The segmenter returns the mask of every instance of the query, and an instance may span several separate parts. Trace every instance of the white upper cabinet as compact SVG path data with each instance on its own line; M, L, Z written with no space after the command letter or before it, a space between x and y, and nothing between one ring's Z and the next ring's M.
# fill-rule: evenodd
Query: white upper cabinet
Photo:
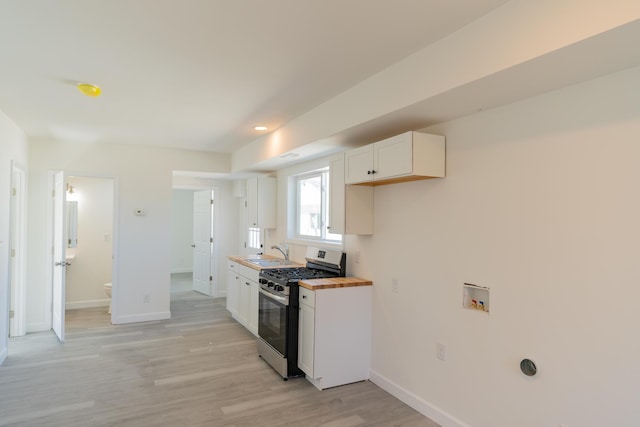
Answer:
M329 215L327 229L332 233L341 234L345 234L344 224L345 222L345 179L344 152L334 156L330 159L329 174L330 189L329 192L330 199L329 204Z
M247 210L248 226L256 228L269 229L276 228L276 178L264 176L247 179Z
M371 144L352 150L345 152L345 170L344 175L346 184L369 182L373 180L372 171L374 168L374 144Z
M373 188L362 186L345 186L345 154L341 153L330 158L330 170L329 178L330 182L329 223L327 227L331 233L339 234L368 235L373 233Z
M392 183L440 177L445 177L445 137L441 136L410 131L375 143L346 152L345 157L345 184L381 185Z

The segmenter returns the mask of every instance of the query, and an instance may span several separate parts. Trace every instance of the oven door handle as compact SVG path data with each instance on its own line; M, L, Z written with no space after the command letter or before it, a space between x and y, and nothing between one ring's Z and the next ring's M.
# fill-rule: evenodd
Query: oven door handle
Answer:
M288 305L288 299L289 298L276 295L273 294L267 291L262 288L260 288L260 293L266 297L280 303L284 305Z

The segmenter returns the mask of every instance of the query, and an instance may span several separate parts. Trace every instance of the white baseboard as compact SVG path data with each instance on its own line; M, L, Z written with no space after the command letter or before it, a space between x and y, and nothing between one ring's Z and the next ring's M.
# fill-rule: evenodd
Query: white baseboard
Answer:
M41 322L39 323L27 323L26 328L26 333L43 332L48 331L52 329L52 326L50 322Z
M429 403L423 399L376 372L371 369L370 376L370 381L422 414L444 427L472 427L468 424L464 423L437 407Z
M87 300L83 301L65 302L65 310L85 308L102 307L108 307L110 303L110 299L99 299L95 300Z
M213 297L216 298L226 297L227 293L226 290L224 291L218 291L214 293Z
M172 274L179 273L192 273L192 268L175 268L177 269L172 269L170 273Z
M140 314L116 316L112 317L112 324L119 324L134 323L152 321L171 319L171 314L168 310L167 312L161 312Z

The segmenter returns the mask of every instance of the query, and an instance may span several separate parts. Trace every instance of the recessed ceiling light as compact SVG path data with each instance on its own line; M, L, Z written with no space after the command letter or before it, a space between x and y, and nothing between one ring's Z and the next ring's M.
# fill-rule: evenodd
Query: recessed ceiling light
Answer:
M80 83L76 85L78 88L84 95L92 97L97 97L101 94L101 90L98 86L86 83Z
M268 128L266 126L258 125L256 126L254 126L254 130L259 131L266 131Z

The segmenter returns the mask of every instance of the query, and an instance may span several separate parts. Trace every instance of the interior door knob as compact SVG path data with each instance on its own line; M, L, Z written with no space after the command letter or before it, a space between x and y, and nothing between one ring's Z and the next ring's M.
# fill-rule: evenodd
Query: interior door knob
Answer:
M194 248L197 246L194 244L192 244L191 247Z

